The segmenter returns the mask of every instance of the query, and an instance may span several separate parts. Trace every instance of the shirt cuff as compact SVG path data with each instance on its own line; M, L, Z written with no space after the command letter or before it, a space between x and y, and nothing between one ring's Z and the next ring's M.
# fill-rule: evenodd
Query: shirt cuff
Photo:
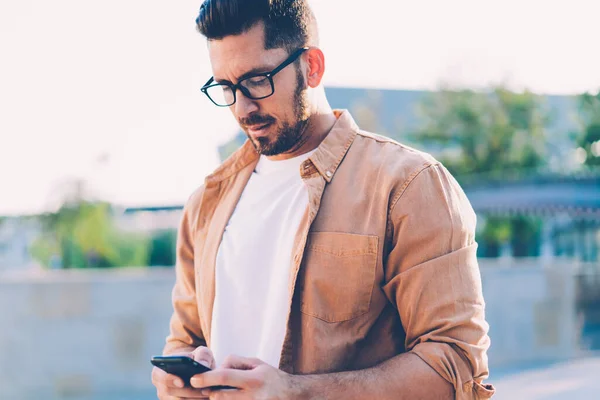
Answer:
M414 347L411 352L418 356L442 377L454 386L456 400L472 400L489 399L495 394L495 388L491 385L482 385L483 378L474 378L468 363L450 344L434 342L423 342Z

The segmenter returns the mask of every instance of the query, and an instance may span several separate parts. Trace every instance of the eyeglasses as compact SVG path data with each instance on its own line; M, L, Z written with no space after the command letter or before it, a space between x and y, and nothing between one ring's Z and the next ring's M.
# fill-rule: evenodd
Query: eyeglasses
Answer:
M233 105L236 101L236 93L238 89L242 92L244 96L250 99L257 100L263 99L272 96L275 90L274 85L273 78L276 74L295 61L303 53L309 48L305 47L297 50L278 66L270 72L258 74L242 79L236 84L226 82L218 83L214 83L214 77L211 77L203 86L201 90L216 106L223 107L227 107Z

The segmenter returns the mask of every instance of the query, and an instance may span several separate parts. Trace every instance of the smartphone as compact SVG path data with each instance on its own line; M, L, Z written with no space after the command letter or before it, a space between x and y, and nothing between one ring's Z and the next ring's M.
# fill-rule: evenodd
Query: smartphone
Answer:
M186 356L153 356L151 359L151 364L170 374L176 375L181 378L186 386L190 387L190 379L195 375L210 371L211 369L197 362L191 358ZM237 388L226 386L214 386L209 388L215 390L230 389L237 389Z

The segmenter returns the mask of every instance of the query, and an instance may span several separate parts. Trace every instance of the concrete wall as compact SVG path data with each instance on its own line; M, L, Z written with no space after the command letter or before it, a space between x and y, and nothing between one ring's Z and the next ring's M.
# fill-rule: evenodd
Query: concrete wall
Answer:
M0 400L54 399L113 400L134 400L155 398L155 392L151 384L149 358L162 350L171 312L170 293L174 278L173 269L143 269L117 271L54 271L43 273L15 273L0 275ZM489 355L492 367L511 367L519 364L569 358L576 354L577 329L574 313L574 289L568 266L544 269L534 265L507 266L481 261L482 275L493 344Z
M486 304L486 318L490 325L490 334L492 345L489 352L490 364L493 368L504 369L572 358L578 354L578 341L580 329L575 312L575 293L574 264L567 262L554 264L546 267L540 267L537 260L520 261L513 264L509 261L480 260L483 287Z
M50 274L28 276L15 274L0 278L0 400L55 399L144 399L155 398L155 392L150 381L150 356L161 352L168 329L168 321L171 313L170 292L174 279L173 270L140 269L115 271L80 271L74 272L54 271Z

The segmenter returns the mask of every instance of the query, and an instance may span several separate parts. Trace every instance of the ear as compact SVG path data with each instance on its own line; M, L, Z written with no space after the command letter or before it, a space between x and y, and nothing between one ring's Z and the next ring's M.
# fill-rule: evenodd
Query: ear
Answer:
M325 70L325 60L323 52L318 48L312 47L306 51L306 58L308 69L307 84L312 88L319 86L323 77Z

